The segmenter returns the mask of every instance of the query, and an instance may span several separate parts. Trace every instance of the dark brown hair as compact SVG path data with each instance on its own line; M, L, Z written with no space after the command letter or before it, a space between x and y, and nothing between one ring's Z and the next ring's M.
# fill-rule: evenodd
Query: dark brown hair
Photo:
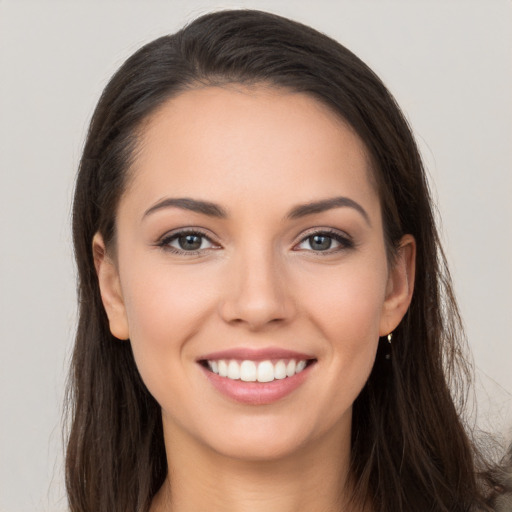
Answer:
M357 57L334 40L306 26L278 16L257 11L241 10L218 12L201 17L174 35L162 37L144 46L125 62L104 90L92 118L77 178L73 211L73 232L78 273L79 321L68 392L70 431L66 462L67 487L71 512L147 512L153 497L165 479L167 468L159 405L148 392L137 371L129 343L121 343L111 335L101 300L92 256L92 237L99 231L109 247L115 244L116 208L126 186L127 174L136 151L138 130L143 122L169 98L192 87L232 83L264 84L312 95L351 125L367 148L380 198L390 262L399 239L408 232L417 242L417 277L411 307L394 333L392 358L386 360L380 347L370 378L354 404L352 438L351 473L355 484L354 499L382 511L465 511L480 503L472 445L465 431L461 417L469 369L463 357L462 327L435 225L428 186L417 147L404 116L379 78Z

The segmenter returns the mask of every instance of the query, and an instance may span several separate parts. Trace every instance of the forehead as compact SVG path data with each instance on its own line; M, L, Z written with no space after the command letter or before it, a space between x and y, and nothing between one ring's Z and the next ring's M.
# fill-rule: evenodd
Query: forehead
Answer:
M322 103L308 95L264 86L249 87L231 85L220 87L207 87L189 90L169 99L144 124L140 132L139 147L131 170L132 178L128 190L135 188L142 195L198 196L212 200L222 200L223 192L235 190L248 201L253 197L266 197L270 201L278 190L280 198L302 202L331 195L332 187L342 188L338 192L376 197L372 184L369 160L364 144L351 128L336 114Z

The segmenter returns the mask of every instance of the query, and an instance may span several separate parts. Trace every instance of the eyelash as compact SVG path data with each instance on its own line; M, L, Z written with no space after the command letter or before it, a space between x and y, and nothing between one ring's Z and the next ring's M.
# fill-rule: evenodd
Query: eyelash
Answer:
M192 255L199 255L206 250L216 249L219 248L218 244L215 244L207 234L200 230L196 229L185 229L164 235L157 244L161 248L174 254L191 256ZM204 240L208 240L213 246L206 249L188 250L179 249L170 245L174 241L187 236L195 236L200 237Z
M340 245L334 249L330 248L323 251L316 251L312 249L305 251L314 253L315 255L324 256L330 255L354 248L355 244L351 237L336 230L330 229L314 229L301 238L300 242L294 246L294 248L299 246L314 237L323 236L335 241Z
M158 241L156 245L164 250L174 254L190 256L199 255L209 250L220 248L207 234L200 230L196 229L185 229L167 234ZM300 242L295 244L293 250L300 251L304 249L296 249L296 248L314 237L323 236L335 241L340 245L333 249L329 248L325 250L320 250L308 249L304 250L321 256L328 255L351 249L355 247L354 241L347 235L343 235L339 232L331 229L317 229L311 231L301 238ZM187 236L194 236L199 237L203 240L207 240L212 246L207 248L192 250L187 250L179 249L170 245L174 241Z

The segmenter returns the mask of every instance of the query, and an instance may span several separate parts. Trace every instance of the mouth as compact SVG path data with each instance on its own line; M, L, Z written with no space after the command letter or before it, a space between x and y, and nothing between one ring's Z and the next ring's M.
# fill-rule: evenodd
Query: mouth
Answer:
M208 381L216 390L230 400L249 405L262 405L274 403L290 395L306 381L312 373L311 369L319 360L311 354L297 352L275 347L255 349L244 347L240 347L206 354L196 360Z
M316 362L315 358L302 358L272 359L257 360L249 359L203 359L198 362L206 369L220 377L236 381L248 382L269 383L278 380L285 380L301 373L307 368Z

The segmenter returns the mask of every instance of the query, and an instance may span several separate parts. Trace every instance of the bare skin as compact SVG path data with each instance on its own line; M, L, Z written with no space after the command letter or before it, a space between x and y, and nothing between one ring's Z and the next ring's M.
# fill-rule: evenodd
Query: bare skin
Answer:
M323 512L346 510L339 483L345 481L347 475L341 472L347 467L347 448L340 445L338 449L339 459L334 461L332 452L327 450L328 443L319 442L317 446L309 446L301 455L303 461L300 466L297 454L287 459L278 461L262 461L226 460L213 453L208 459L185 444L178 449L178 443L168 443L167 446L173 445L173 455L171 475L155 498L151 512L184 511L206 510L232 512L246 510L253 512L279 511L288 512L304 512L313 510ZM329 471L318 471L319 467L326 468L332 464Z
M404 235L393 267L388 264L379 203L363 143L337 116L309 96L269 88L226 86L190 90L168 101L145 125L132 176L118 209L116 251L108 251L98 233L92 242L102 296L112 333L120 339L130 339L135 360L144 382L161 407L169 472L167 481L153 501L151 512L268 512L359 511L347 506L352 405L371 372L380 336L385 336L398 325L409 305L413 289L415 244L412 236ZM285 354L269 358L277 375L278 359L304 359L305 368L290 376L249 383L213 370L222 359L260 364L265 353Z

